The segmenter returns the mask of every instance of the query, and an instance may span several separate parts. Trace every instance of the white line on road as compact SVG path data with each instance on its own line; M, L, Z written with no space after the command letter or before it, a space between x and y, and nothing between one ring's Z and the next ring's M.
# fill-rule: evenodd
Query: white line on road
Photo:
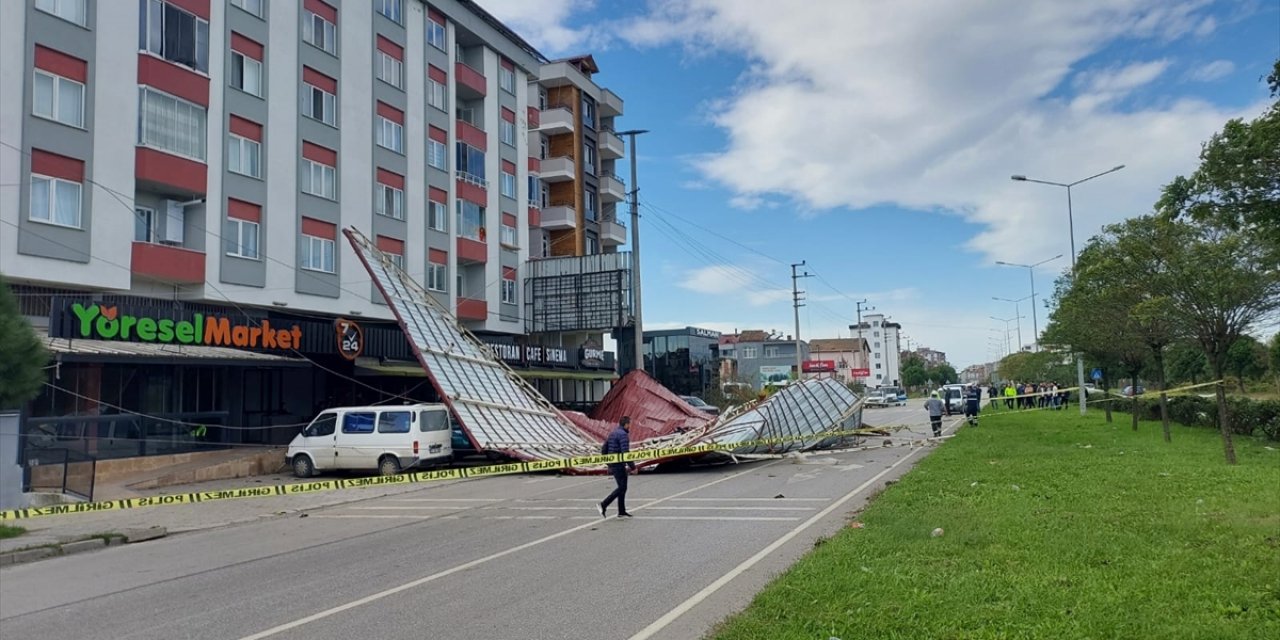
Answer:
M447 502L451 503L456 502L499 502L505 500L501 498L410 498L392 498L388 501L401 502Z
M489 562L539 545L597 525L598 521L589 522L483 557L456 566L450 569L429 575L377 593L288 622L242 638L240 640L260 640L382 599L387 597ZM665 501L677 498L773 465L782 461L773 461L757 467L747 469L647 503L636 508L640 510Z
M354 510L445 510L456 511L460 507L452 506L407 506L390 505L386 506L348 507Z
M646 516L641 519L645 521L652 520L675 521L797 521L801 517L762 516ZM578 520L583 520L592 519L599 520L599 517L585 516L574 516L569 519Z
M726 511L813 511L815 507L804 506L800 507L760 506L660 506L653 509L664 510L684 510L707 511L715 511L719 510Z
M833 497L821 498L741 498L725 497L723 498L676 498L671 500L677 502L686 501L727 502L758 501L784 503L789 502L828 502ZM521 503L560 502L583 502L598 503L599 499L593 498L548 498L546 499L518 499L514 502ZM631 497L631 501L642 501L650 499Z
M818 513L814 515L746 560L630 638L630 640L646 640L650 638L734 579L814 524L818 522L869 487L898 466L902 464L924 449L911 448L904 456ZM958 419L951 427L959 423Z
M393 519L427 519L433 517L425 515L394 514L390 515L380 514L371 514L367 515L361 514L353 514L349 515L343 514L317 514L310 516L314 518L324 518L339 519L343 518L358 519Z

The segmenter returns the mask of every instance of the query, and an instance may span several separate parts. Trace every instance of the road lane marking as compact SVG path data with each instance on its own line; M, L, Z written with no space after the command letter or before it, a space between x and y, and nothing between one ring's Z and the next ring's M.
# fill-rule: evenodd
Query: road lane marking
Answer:
M464 563L447 570L436 573L309 615L242 638L240 640L261 640L305 625L428 583L525 550L598 525L601 519L594 519L589 522ZM668 500L674 499L779 463L779 460L741 471L653 501L637 507L637 511Z
M727 511L812 511L816 507L802 506L791 507L771 506L661 506L653 508L659 510L683 510L706 511L722 510Z
M348 507L354 510L449 510L453 511L458 509L458 507L440 506L407 506L389 505L387 506L376 506L354 507Z
M421 515L399 514L388 515L384 514L317 514L310 517L317 518L342 519L340 518L361 519L419 519L419 520L431 518L434 516Z
M450 503L463 502L499 502L505 500L500 498L391 498L387 501L400 502L446 502Z
M651 520L674 521L761 521L765 522L776 521L786 521L793 522L801 519L797 516L792 517L776 516L646 516L640 519L646 521ZM600 519L599 517L585 516L574 516L569 519L577 520Z
M674 608L630 638L630 640L647 640L659 632L734 579L774 552L779 548L871 486L889 472L912 458L923 449L910 448L904 456L833 503L779 538ZM961 420L957 420L947 427L952 430Z

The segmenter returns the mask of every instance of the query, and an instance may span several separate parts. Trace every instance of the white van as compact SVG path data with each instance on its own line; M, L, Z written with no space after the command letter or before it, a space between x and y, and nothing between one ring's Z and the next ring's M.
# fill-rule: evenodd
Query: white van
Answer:
M394 475L406 469L449 460L452 455L450 423L448 409L444 404L417 404L335 408L323 411L290 443L286 455L297 478L311 477L315 472L337 469L376 470L383 475Z

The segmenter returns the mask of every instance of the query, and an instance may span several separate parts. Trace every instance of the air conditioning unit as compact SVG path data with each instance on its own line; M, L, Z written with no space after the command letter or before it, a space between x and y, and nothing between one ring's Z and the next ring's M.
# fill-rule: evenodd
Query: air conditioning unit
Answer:
M162 242L181 245L184 241L185 207L185 203L174 200L164 200L165 222L162 238Z

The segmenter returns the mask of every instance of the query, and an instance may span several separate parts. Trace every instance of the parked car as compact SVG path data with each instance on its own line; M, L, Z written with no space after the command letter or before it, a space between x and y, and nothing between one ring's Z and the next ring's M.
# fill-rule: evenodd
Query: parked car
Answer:
M949 384L939 388L939 395L944 401L952 412L962 412L964 409L966 385L960 384Z
M695 409L713 416L719 415L720 409L703 401L702 399L695 396L689 396L678 396L684 401Z
M1136 394L1134 387L1130 385L1125 387L1122 391L1122 395L1126 397L1132 397L1135 395L1141 395L1145 392L1145 388L1140 385L1136 387Z
M286 455L297 477L306 478L318 472L338 469L378 471L381 475L394 475L406 469L444 462L452 458L449 412L444 404L418 404L414 405L333 408L322 411L289 445Z

